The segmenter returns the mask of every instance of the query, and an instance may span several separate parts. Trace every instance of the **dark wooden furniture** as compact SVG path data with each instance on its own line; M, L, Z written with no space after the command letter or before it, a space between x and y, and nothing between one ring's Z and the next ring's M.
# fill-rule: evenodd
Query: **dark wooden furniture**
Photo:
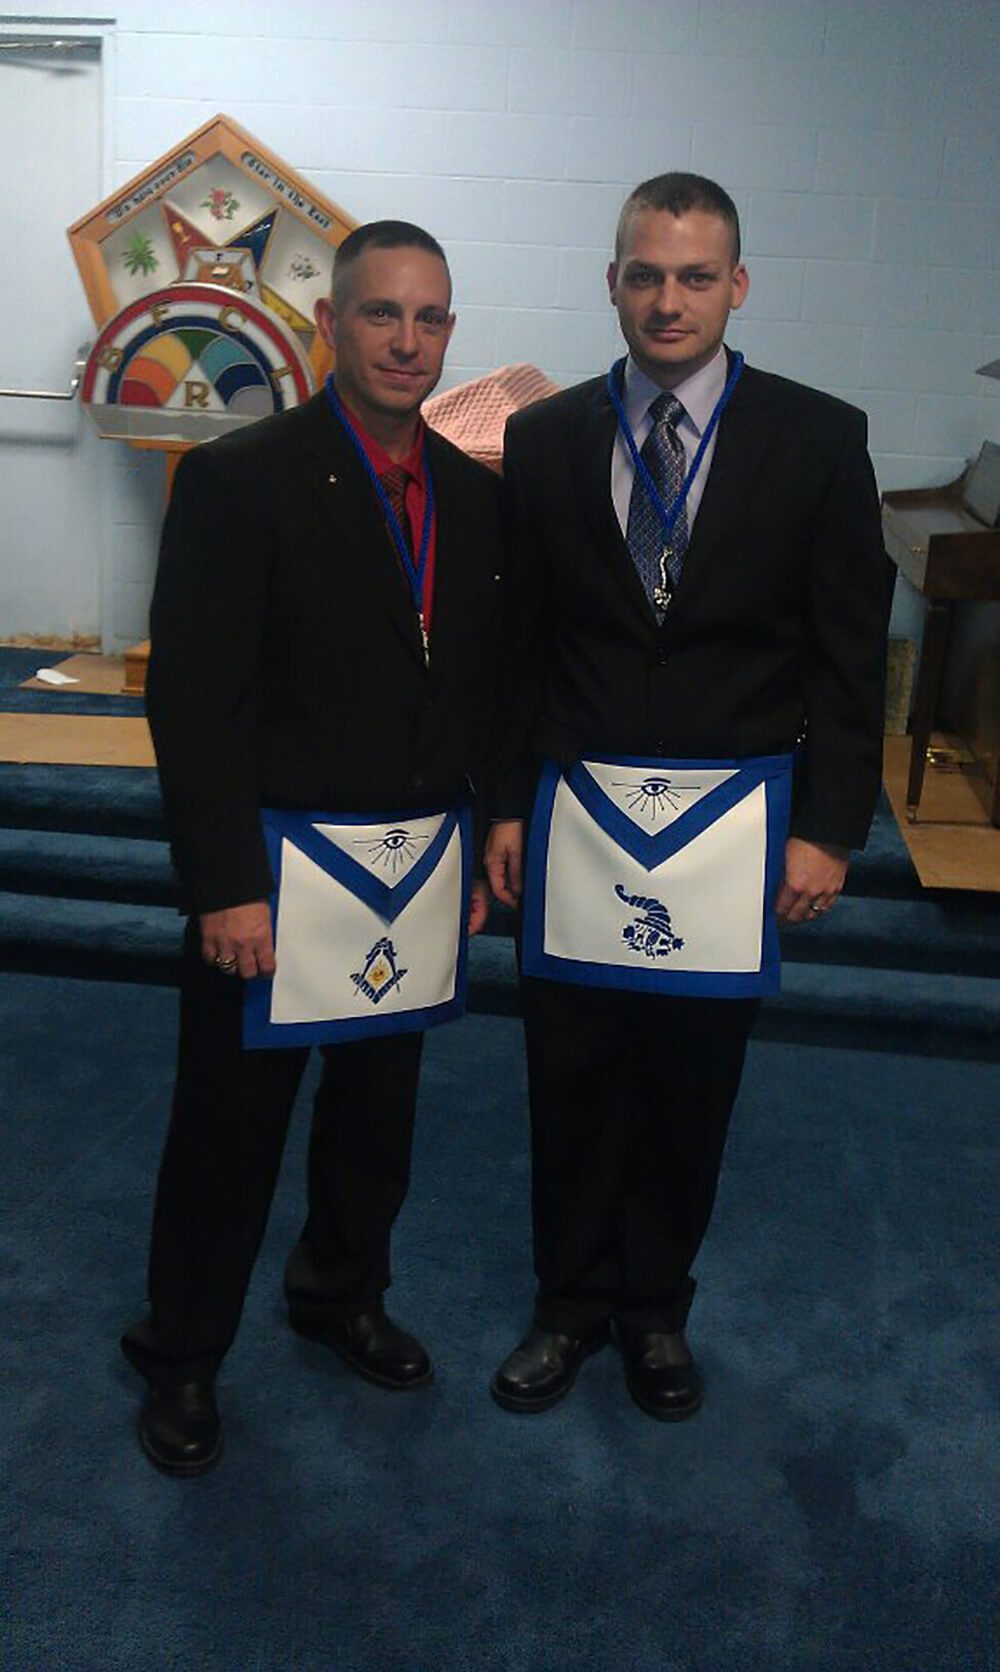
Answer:
M886 492L882 499L883 528L887 551L901 573L927 598L928 606L915 700L907 797L907 817L915 821L921 795L929 741L936 714L945 661L951 614L956 600L1000 600L1000 529L990 529L965 509L960 499L964 477L942 488ZM1000 825L1000 763L992 762L986 804L992 823Z

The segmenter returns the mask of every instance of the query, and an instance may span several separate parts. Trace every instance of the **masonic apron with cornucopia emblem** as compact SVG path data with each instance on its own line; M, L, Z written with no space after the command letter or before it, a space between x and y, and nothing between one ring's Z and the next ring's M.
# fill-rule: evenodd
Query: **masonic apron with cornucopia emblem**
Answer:
M676 760L603 757L581 761L564 770L549 761L543 768L530 825L524 903L523 973L578 984L691 996L745 997L778 992L780 963L774 905L782 875L790 806L793 756L786 754L739 760Z

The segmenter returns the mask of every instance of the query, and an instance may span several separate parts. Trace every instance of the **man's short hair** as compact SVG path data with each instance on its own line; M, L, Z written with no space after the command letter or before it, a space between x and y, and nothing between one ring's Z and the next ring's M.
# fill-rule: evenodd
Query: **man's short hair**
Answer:
M445 253L439 242L427 231L413 223L400 220L381 220L363 224L352 231L337 248L334 256L332 286L334 299L342 297L350 270L359 257L367 250L415 247L441 259L447 271L448 265Z
M741 246L739 216L734 202L727 192L711 179L696 174L676 171L653 177L638 185L627 198L620 213L615 237L615 263L620 261L629 221L634 213L644 210L669 211L675 218L693 210L718 215L729 226L732 238L734 266L739 261Z

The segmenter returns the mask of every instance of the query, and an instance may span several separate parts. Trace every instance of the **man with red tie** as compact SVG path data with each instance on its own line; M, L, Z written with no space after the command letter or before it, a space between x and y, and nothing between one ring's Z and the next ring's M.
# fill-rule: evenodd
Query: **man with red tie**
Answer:
M390 1230L406 1195L423 1026L450 1006L407 1008L406 991L419 991L419 956L396 958L393 927L349 949L320 948L338 968L339 1020L248 1034L251 994L275 995L298 954L272 901L280 865L282 903L293 857L303 874L329 881L286 840L309 813L314 854L343 820L364 821L337 875L360 878L361 900L336 886L362 924L406 852L435 848L432 836L475 785L492 703L502 570L496 477L423 425L419 408L438 381L454 323L448 265L439 243L417 226L388 220L359 227L337 248L331 297L316 306L317 327L337 357L328 385L303 405L193 450L181 462L166 522L152 610L148 705L182 907L187 914L177 1081L156 1198L149 1268L149 1312L124 1335L123 1350L148 1381L139 1438L152 1463L168 1473L194 1475L216 1462L222 1445L214 1378L235 1333L271 1201L289 1118L312 1040L325 1059L312 1119L306 1224L287 1264L285 1286L293 1329L334 1349L360 1376L394 1391L426 1386L433 1374L425 1348L386 1316ZM457 913L429 906L421 920L421 949L443 934L440 981L455 983ZM469 869L456 838L448 846L452 895ZM486 915L486 886L472 884L469 926L474 933Z

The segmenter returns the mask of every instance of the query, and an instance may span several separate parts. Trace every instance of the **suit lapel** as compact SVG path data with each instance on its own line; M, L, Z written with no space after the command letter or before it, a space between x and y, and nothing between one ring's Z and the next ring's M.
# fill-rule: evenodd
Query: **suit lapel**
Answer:
M691 584L699 580L727 535L741 518L753 484L760 474L762 456L771 438L773 425L769 418L765 389L758 374L748 367L743 373L720 420L712 463L702 500L698 509L676 601L678 607Z
M348 560L361 574L370 575L382 596L390 623L417 659L423 661L422 643L408 583L404 576L374 490L353 443L332 411L324 392L302 407L304 426L302 445L307 491L319 499L323 511L317 526L330 529L330 535L348 552Z
M621 529L611 495L611 465L617 429L617 420L604 380L597 380L577 432L577 446L573 468L579 500L601 560L606 564L619 593L623 587L633 606L639 609L648 623L655 625L655 620Z
M474 560L478 530L468 519L470 514L460 475L450 451L432 430L428 429L428 448L435 489L436 518L434 587L431 638L431 665L437 678L446 681L453 651L459 651L471 620L468 584L478 569Z

